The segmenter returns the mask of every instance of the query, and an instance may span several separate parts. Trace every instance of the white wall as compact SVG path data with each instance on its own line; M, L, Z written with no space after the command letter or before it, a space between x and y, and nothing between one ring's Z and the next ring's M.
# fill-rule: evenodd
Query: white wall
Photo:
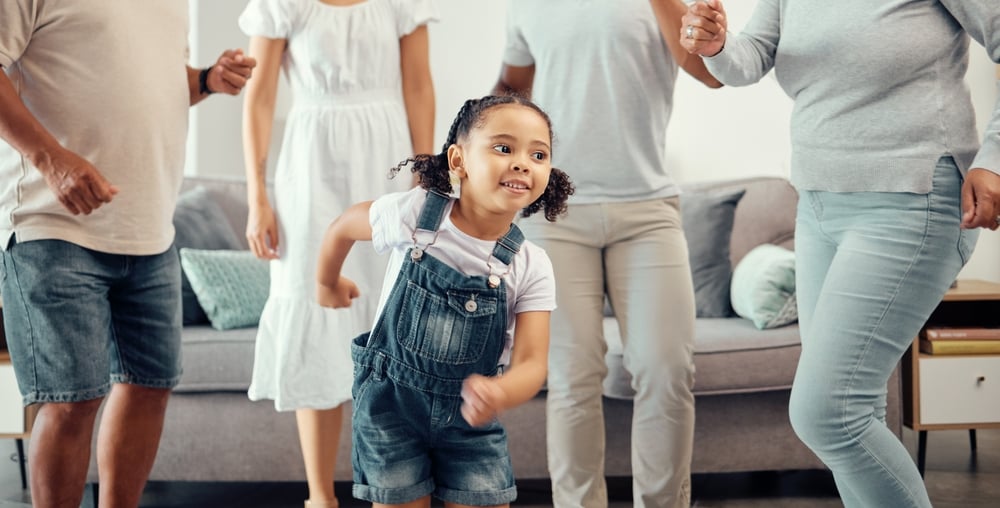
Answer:
M682 182L762 175L789 176L789 150L788 123L791 103L771 76L752 87L709 90L683 73L677 82L674 113L666 139L670 167ZM431 63L437 95L436 146L443 142L453 117L465 99L487 94L498 77L503 49L506 2L491 0L439 0L442 19L430 27ZM192 109L187 174L243 177L240 135L241 100L222 96ZM247 0L214 0L210 2L190 0L192 65L204 66L212 62L223 49L246 46L246 38L238 29L236 20ZM996 69L982 48L974 44L972 60L967 78L982 129L997 100ZM980 278L1000 282L1000 234L984 231L971 261L959 276L966 278ZM746 22L756 2L728 2L727 7L731 29L738 30ZM283 115L291 98L282 88L270 159L273 166L279 144Z

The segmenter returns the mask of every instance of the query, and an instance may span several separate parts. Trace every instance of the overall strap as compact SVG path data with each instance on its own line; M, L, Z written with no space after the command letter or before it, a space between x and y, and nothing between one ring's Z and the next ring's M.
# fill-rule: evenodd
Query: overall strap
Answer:
M416 230L434 231L438 230L444 217L444 211L450 199L449 197L435 190L428 190L426 200L419 215L416 226Z
M491 255L506 265L510 264L522 245L524 240L524 235L516 224L511 224L509 231L502 237L498 239Z

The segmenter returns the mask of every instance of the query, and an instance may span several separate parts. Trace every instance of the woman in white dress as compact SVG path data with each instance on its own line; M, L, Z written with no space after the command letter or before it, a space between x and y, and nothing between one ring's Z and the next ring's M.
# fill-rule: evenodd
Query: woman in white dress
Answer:
M250 209L246 234L253 254L272 261L270 294L260 321L250 395L251 400L273 399L277 411L295 411L309 489L308 507L338 506L332 489L342 416L342 404L351 398L352 370L349 340L371 326L385 268L384 257L360 251L347 260L362 292L349 309L331 310L316 304L316 266L320 241L327 226L351 204L410 187L410 178L388 179L389 169L411 154L433 152L434 95L429 66L427 23L437 18L434 0L251 0L239 19L240 28L250 37L249 54L259 62L246 91L243 118L243 143ZM284 72L292 90L293 104L288 114L274 181L273 203L268 197L265 178L280 70Z

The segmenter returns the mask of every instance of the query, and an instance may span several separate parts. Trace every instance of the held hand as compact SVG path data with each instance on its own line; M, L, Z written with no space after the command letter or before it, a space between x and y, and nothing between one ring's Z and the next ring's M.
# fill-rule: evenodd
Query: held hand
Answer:
M105 203L109 203L119 190L116 186L110 184L92 164L75 153L62 149L57 153L52 155L39 169L43 174L48 186L56 196L61 204L71 213L75 215L82 214L88 215Z
M704 56L714 56L722 50L726 40L727 18L721 0L699 0L689 5L688 11L681 19L681 27L680 40L681 44L689 53Z
M506 394L499 384L497 378L488 378L481 375L475 374L465 379L461 393L462 400L461 413L464 419L472 426L477 427L485 425L497 417L500 412L506 408Z
M225 51L209 71L206 84L209 90L232 95L238 95L252 75L252 71L256 64L256 59L245 55L241 49Z
M262 206L251 206L248 217L246 236L250 249L256 257L267 260L278 259L279 237L276 216L269 204Z
M1000 224L1000 175L988 170L980 168L973 168L967 174L962 189L962 217L961 228L970 229L981 227L996 230Z
M322 306L332 308L343 308L351 306L351 300L360 296L360 291L357 285L348 278L341 276L336 286L328 286L321 284L317 284L317 293L318 303Z

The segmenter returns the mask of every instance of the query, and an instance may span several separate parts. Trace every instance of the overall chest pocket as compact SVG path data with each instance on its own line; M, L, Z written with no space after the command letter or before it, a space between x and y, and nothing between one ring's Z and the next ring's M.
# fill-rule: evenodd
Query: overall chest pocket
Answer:
M503 340L494 330L494 322L497 316L498 302L496 297L486 296L472 290L451 290L444 296L430 292L412 281L407 283L402 302L402 310L396 329L396 340L406 349L418 355L438 362L456 365L476 362L481 358L486 345L491 340Z

